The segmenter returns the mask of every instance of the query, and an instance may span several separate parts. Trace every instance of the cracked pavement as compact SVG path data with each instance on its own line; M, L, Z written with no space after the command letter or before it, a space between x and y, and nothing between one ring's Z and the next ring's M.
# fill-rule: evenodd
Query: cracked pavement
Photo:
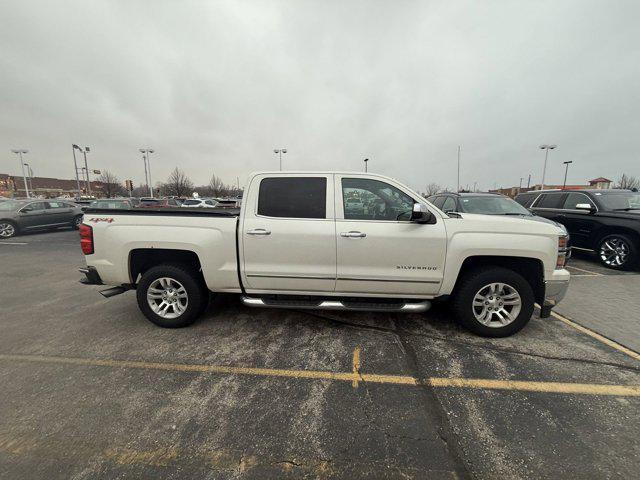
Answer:
M357 382L288 377L237 375L109 366L0 361L0 479L208 478L213 479L258 478L559 478L627 478L634 477L640 468L639 415L640 398L444 387L436 389L420 379L435 377L633 385L640 385L640 363L554 319L535 319L518 335L504 339L484 339L471 335L453 323L445 306L437 306L425 315L247 309L232 295L217 295L203 319L187 329L163 330L149 323L138 310L132 292L106 300L97 293L100 287L81 286L76 268L83 263L75 231L64 231L19 237L26 245L0 245L3 287L0 291L1 319L0 353L61 357L356 373ZM366 374L401 375L418 378L418 386L366 382ZM353 356L358 347L360 352L356 368Z

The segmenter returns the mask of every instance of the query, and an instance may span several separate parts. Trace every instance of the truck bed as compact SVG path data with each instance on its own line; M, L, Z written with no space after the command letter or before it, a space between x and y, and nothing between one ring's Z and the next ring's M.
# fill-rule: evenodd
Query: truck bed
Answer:
M123 215L153 215L182 216L216 216L235 217L239 216L240 208L193 208L179 207L177 208L134 208L130 210L116 209L110 209L88 208L84 211L84 214L95 214L106 215L110 214Z

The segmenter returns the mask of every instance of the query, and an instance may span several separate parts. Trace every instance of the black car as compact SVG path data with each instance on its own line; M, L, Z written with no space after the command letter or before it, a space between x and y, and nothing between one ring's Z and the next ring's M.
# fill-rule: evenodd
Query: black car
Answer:
M552 224L564 229L563 225L543 217L538 216L533 214L528 210L510 198L503 195L490 193L458 193L447 192L430 196L427 200L446 213L455 212L479 214L492 215L505 215L519 217L540 222Z
M596 252L601 263L607 267L620 270L636 267L638 263L640 246L640 193L624 190L595 190L565 191L560 190L528 192L517 196L516 201L536 214L565 225L571 237L572 248Z

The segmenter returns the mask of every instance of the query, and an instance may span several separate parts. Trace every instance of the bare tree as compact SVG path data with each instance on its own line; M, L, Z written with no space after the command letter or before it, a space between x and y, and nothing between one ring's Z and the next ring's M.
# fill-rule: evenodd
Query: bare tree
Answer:
M442 187L439 184L435 183L430 183L426 186L425 195L425 196L429 196L433 195L442 191Z
M161 190L167 195L181 197L185 197L190 195L194 188L194 184L186 175L183 171L176 167L171 173L166 182L162 186Z
M213 173L208 186L211 190L211 194L216 197L222 196L227 192L228 188L221 179L214 174Z
M123 189L117 176L108 170L104 170L98 178L97 180L103 184L103 190L106 197L110 198L114 196L122 194Z
M631 190L635 188L636 189L640 188L640 180L636 177L627 175L623 173L617 184L616 188Z

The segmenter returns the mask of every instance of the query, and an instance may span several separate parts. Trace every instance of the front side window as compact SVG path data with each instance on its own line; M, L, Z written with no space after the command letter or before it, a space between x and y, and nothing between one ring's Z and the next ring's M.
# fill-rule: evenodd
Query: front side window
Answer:
M612 192L602 193L598 192L594 194L605 209L616 211L621 211L640 210L640 193L628 191L621 191L619 192Z
M260 182L257 213L264 216L290 218L326 218L326 199L327 181L325 177L277 177L273 178L265 178Z
M592 208L596 208L595 207L592 201L585 195L581 193L569 193L567 197L564 202L563 209L567 209L576 210L577 204L589 204Z
M45 202L35 202L28 205L23 208L23 211L27 212L28 211L34 211L45 210L46 206Z
M342 186L344 219L356 220L409 221L415 200L395 187L381 181L369 179L342 178Z
M456 211L456 203L454 198L452 197L446 197L442 206L441 210L445 212L445 213L452 212Z

